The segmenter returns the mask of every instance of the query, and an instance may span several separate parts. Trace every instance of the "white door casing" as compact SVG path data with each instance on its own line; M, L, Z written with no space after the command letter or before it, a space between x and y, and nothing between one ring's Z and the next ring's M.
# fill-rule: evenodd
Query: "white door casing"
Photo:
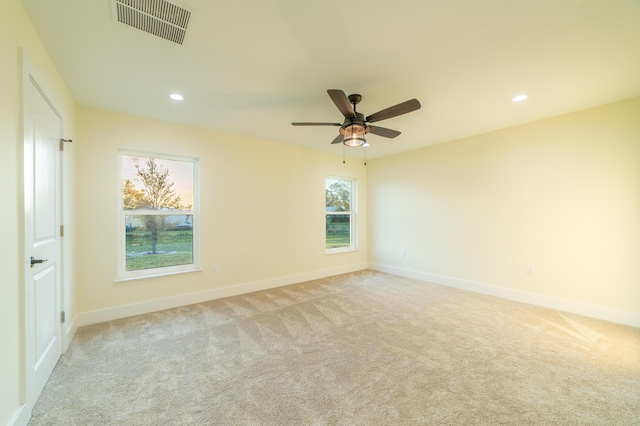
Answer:
M62 352L61 302L62 298L61 226L61 161L60 142L62 135L62 119L43 92L32 74L25 71L23 84L24 130L24 229L25 233L24 274L24 380L26 403L29 409L33 407ZM31 262L32 256L36 263Z

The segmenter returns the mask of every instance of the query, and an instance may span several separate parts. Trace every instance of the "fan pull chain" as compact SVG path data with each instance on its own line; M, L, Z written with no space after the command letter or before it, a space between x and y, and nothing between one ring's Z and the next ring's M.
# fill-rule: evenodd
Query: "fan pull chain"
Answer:
M345 158L345 146L343 143L343 164L345 164L346 163Z
M365 167L367 165L366 156L366 147L364 147L364 163Z

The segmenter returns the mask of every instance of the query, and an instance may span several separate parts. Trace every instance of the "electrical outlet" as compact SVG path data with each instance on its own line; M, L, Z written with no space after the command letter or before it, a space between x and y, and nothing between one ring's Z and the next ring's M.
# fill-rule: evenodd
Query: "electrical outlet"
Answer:
M218 264L214 264L212 267L212 272L215 274L219 273L218 272Z
M535 274L535 270L534 266L530 265L527 265L525 268L525 275L528 276L534 276Z

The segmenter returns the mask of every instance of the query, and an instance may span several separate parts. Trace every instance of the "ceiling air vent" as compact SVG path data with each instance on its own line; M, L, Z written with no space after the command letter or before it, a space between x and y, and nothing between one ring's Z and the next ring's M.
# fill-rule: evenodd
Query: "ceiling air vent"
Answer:
M182 46L191 14L191 11L165 0L112 0L114 15L116 21L178 44Z

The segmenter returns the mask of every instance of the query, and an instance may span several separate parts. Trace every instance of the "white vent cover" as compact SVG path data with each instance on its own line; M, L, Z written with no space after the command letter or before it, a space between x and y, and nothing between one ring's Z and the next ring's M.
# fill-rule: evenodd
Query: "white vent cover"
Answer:
M181 45L183 44L191 12L183 7L165 0L112 0L114 19L119 22Z

